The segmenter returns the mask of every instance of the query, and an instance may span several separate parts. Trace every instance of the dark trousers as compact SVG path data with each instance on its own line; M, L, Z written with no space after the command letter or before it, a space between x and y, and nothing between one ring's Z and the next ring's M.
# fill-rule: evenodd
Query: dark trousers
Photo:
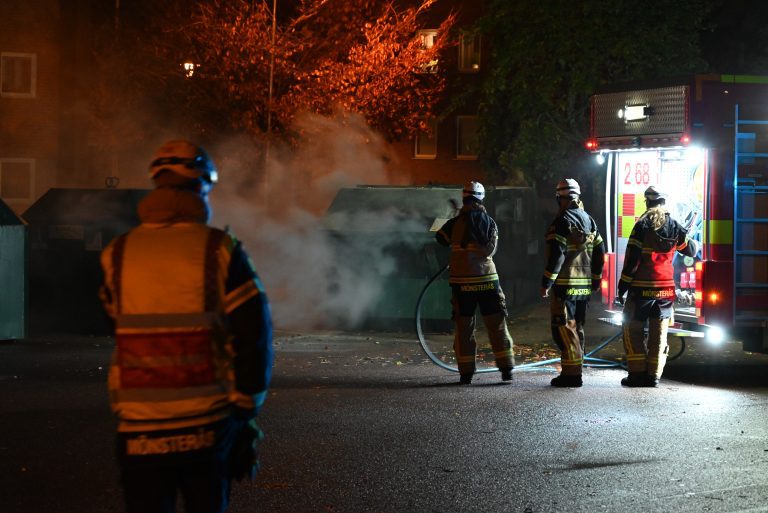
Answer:
M228 419L211 425L177 430L136 433L118 433L117 449L127 513L174 513L178 494L182 497L185 513L223 513L228 507L231 484L230 467L230 453L237 435L244 426L246 421ZM143 436L153 441L146 446L150 448L147 454L136 454L137 442ZM190 450L189 436L199 436L208 447ZM167 452L163 453L168 447L172 448ZM179 440L188 442L179 444Z
M502 370L514 368L513 347L513 341L508 331L506 323L507 310L505 297L497 280L496 281L483 284L461 285L452 285L452 313L455 326L454 341L454 351L456 356L458 369L461 375L473 375L476 369L476 361L477 343L474 335L475 329L474 319L475 311L479 308L485 324L497 367Z

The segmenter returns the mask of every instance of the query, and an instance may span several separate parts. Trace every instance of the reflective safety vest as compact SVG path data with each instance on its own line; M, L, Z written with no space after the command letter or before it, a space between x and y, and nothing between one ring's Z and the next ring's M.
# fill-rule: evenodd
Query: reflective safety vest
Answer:
M197 223L182 223L169 225L142 225L112 242L101 255L109 300L107 304L115 321L116 347L110 369L109 380L112 407L120 420L119 431L146 431L203 425L229 416L231 404L239 399L234 387L233 352L225 327L226 313L257 292L239 289L229 298L225 294L228 264L236 240L226 232Z
M673 259L676 252L686 255L693 256L693 247L689 245L689 241L686 230L667 214L665 224L657 230L653 229L647 219L643 218L636 224L628 240L624 266L620 280L626 283L642 298L651 299L675 299L675 289Z

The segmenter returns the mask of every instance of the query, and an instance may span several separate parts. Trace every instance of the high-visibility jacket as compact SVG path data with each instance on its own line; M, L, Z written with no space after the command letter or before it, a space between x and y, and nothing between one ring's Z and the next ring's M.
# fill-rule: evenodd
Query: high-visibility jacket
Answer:
M453 285L464 285L481 284L499 280L495 264L492 258L496 250L498 241L498 231L496 223L487 213L484 207L477 203L471 203L463 206L459 214L445 223L436 234L437 242L445 246L450 246L451 252L449 262L449 283Z
M629 237L619 285L621 293L628 289L634 290L638 297L648 299L675 299L675 289L673 259L675 251L687 256L695 256L696 246L691 244L686 230L666 212L664 224L656 230L652 225L649 217L645 214L638 219Z
M115 322L116 347L108 375L112 407L119 420L118 431L147 431L204 425L231 415L233 405L254 413L263 401L270 377L272 356L269 307L260 282L239 242L229 233L195 222L168 223L145 223L116 239L103 251L101 259L105 281L103 296L107 310ZM244 304L250 304L258 331L247 335L232 333L230 319L233 313Z
M569 208L565 208L558 215L548 229L545 248L546 264L542 279L542 287L547 289L553 286L558 297L573 299L590 299L593 287L593 283L601 279L603 265L604 243L593 218L583 209L575 206Z

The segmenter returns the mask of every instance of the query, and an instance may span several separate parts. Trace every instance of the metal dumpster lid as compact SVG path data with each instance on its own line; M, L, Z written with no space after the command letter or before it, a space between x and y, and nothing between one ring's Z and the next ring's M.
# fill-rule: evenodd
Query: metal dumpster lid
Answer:
M141 199L150 191L146 189L113 189L51 188L21 215L23 220L32 225L60 224L83 225L99 225L110 224L115 221L120 221L130 224L138 224L136 208Z
M20 218L4 203L2 199L0 199L0 226L7 225L22 225L23 223L22 219Z

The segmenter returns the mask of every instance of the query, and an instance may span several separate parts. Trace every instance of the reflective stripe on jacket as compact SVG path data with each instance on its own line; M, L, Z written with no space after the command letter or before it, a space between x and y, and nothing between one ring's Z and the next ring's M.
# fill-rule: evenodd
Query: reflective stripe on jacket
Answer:
M171 429L206 424L230 415L232 403L253 409L253 398L235 391L232 341L226 330L226 314L260 292L258 285L251 278L227 294L225 285L230 261L236 240L226 232L196 222L158 225L144 224L113 241L102 253L105 283L111 297L107 305L115 321L116 348L110 370L109 382L112 406L120 421L119 431L147 431L157 429Z
M449 283L459 285L484 283L498 281L498 274L492 257L496 251L498 240L498 230L495 222L487 213L485 209L481 204L474 203L463 206L458 216L448 220L436 234L436 239L441 245L450 246L451 250L449 264Z
M629 237L620 281L636 291L640 297L651 299L675 299L675 289L673 259L676 251L684 255L693 256L694 246L690 245L686 230L666 213L664 224L659 228L654 230L649 219L644 215L637 221Z
M595 222L587 212L574 203L573 207L564 209L555 219L547 231L545 252L546 256L546 264L542 279L542 288L548 288L554 285L559 297L589 297L592 292L592 281L601 279L603 263L604 243Z

